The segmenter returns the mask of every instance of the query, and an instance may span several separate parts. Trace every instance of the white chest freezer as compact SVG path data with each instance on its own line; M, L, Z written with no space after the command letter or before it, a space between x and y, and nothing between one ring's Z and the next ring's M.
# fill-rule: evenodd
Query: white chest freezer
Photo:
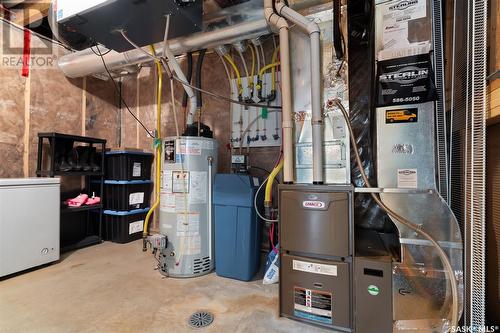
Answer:
M59 260L60 252L60 178L36 178L12 179L0 179L0 277Z

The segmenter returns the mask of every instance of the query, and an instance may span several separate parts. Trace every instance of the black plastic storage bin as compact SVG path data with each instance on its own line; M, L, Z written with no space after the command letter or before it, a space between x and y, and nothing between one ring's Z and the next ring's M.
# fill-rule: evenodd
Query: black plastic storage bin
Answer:
M154 156L153 154L139 151L110 151L105 153L105 179L110 180L151 180L151 169Z
M129 211L118 211L106 210L103 212L104 222L103 235L104 233L104 239L113 242L123 244L142 238L145 218L149 210L149 208Z
M149 207L150 203L153 182L149 180L139 181L122 181L106 180L104 185L105 193L104 209L115 211L129 211Z

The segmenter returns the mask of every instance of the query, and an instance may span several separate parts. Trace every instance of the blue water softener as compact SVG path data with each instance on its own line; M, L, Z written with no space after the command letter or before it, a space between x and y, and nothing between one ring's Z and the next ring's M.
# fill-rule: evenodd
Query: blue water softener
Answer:
M213 196L215 228L215 249L216 273L220 276L249 282L259 270L260 256L260 245L261 223L254 209L254 197L260 183L258 178L242 174L217 174L215 180Z

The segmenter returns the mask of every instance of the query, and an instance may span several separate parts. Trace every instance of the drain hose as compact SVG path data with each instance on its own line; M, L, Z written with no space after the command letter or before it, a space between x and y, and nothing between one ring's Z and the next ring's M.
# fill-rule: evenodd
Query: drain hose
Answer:
M459 310L458 291L458 287L456 278L448 256L434 238L429 234L402 216L395 212L385 205L377 194L371 192L371 195L376 203L390 216L399 222L429 241L437 251L441 261L447 273L451 286L452 297L451 318L451 327L457 327L459 318L458 317ZM347 124L356 161L362 177L365 183L367 188L371 188L370 183L363 167L359 153L356 139L350 122L348 113L340 101L336 98L335 103L340 109Z

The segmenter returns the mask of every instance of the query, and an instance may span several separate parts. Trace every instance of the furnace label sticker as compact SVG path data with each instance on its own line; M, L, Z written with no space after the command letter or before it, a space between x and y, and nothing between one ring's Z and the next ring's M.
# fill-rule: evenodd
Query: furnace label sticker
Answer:
M294 287L294 315L297 317L327 324L333 324L332 311L332 293L325 292L298 287Z
M308 262L296 260L293 260L293 270L324 275L335 276L337 276L338 272L337 266L335 265L317 264L319 263Z
M129 235L136 234L134 233L142 232L143 230L144 221L142 220L140 221L133 222L129 224Z
M397 178L398 188L405 188L416 189L418 186L418 170L416 169L398 169L397 174Z
M411 123L415 123L418 122L418 109L416 108L406 108L404 109L399 109L386 111L386 124Z
M172 192L175 193L189 193L190 173L188 172L177 171L173 171L172 174Z
M144 192L138 192L134 193L131 193L129 196L129 205L139 205L143 203L144 203Z
M186 236L190 237L199 235L200 218L200 214L196 213L191 213L189 214L177 214L177 236Z

